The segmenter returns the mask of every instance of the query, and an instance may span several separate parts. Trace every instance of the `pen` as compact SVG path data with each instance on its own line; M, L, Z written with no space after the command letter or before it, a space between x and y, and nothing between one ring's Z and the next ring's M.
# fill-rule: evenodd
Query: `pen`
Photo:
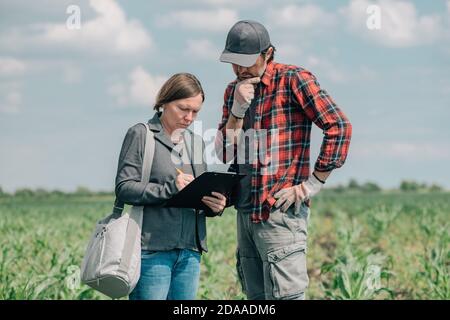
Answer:
M175 168L179 174L184 174L183 171L179 170L181 169Z

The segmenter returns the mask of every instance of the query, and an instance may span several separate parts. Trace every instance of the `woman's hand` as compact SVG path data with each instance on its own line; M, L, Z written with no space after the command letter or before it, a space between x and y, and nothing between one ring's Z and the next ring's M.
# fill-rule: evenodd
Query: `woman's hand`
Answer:
M178 190L179 192L191 182L195 179L194 178L192 175L183 173L180 171L178 171L179 173L176 178L175 183Z
M212 196L205 196L202 198L202 202L207 206L215 213L219 213L224 210L224 209L226 205L226 198L223 194L216 192L212 192Z

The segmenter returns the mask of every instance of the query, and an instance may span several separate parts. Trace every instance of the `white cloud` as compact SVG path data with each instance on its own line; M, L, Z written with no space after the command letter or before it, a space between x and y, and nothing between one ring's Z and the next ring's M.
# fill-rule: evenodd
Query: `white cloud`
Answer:
M26 72L29 75L34 75L38 74L43 75L48 75L50 72L56 74L60 75L63 81L70 84L79 83L83 77L83 72L79 65L75 64L69 60L59 59L37 59L39 60L28 59L26 62L12 57L0 57L0 77L9 78L22 75Z
M186 49L185 53L194 59L218 61L222 49L216 47L212 42L207 39L188 39L186 43Z
M280 61L299 61L302 56L303 50L297 45L290 43L281 43L276 46L276 50L275 55L276 55L276 59Z
M162 85L167 80L167 76L153 76L146 72L142 66L138 66L129 74L127 82L119 82L115 83L109 87L108 91L116 100L119 105L124 106L136 105L149 107L154 104L157 93Z
M1 57L0 55L0 76L14 76L18 75L23 74L26 69L26 65L23 61L10 57Z
M227 31L239 20L236 10L220 8L213 10L186 10L173 12L161 17L157 20L157 24L162 27L174 26L178 26L182 28L216 32Z
M122 8L113 0L91 0L88 2L97 15L95 18L85 21L81 19L81 28L71 30L67 28L66 23L56 24L45 23L47 24L30 25L25 28L16 28L7 33L1 35L3 46L7 46L9 43L19 48L28 47L45 47L69 48L90 53L113 54L128 54L139 53L151 47L152 40L150 35L138 20L132 19L127 19L126 15Z
M308 55L305 60L305 63L303 67L310 71L318 77L319 82L322 77L334 83L340 84L349 82L372 81L378 79L378 74L376 71L365 65L355 65L351 66L351 69L348 67L343 68L331 62L327 59L323 57L319 57L315 55Z
M335 83L343 83L349 80L347 73L328 61L322 58L315 56L309 55L306 60L305 68L309 70L314 74L318 74L323 76L329 80Z
M414 161L433 160L439 159L441 161L446 161L450 160L450 149L444 148L440 145L426 142L410 142L392 141L394 142L378 143L374 143L355 146L354 147L352 152L357 156L364 157L373 157L394 158L400 160L404 160L408 162Z
M16 114L20 112L20 108L22 104L22 99L21 86L20 82L14 81L5 81L0 83L0 113L7 114ZM0 57L0 77L8 78L22 75L27 69L27 65L22 61L12 57Z
M344 18L349 22L349 26L351 30L365 38L368 38L388 47L406 47L433 43L442 36L442 29L441 16L436 14L432 15L419 15L413 3L399 0L400 1L380 0L373 1L365 0L352 0L347 7L340 10ZM381 29L377 30L368 30L366 23L369 16L366 11L369 5L375 5L379 6L381 15Z
M20 112L20 108L22 103L22 95L20 89L20 85L14 81L9 83L0 83L0 113L9 114L16 114Z
M306 4L301 6L295 5L289 5L279 8L270 8L268 11L268 18L270 25L286 28L296 27L305 28L314 28L334 25L336 22L336 16L332 13L326 12L319 6L311 4Z

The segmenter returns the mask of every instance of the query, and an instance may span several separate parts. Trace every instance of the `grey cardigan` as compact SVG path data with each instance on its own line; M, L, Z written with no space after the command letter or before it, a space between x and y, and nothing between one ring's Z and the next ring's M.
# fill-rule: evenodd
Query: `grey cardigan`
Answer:
M129 129L125 137L120 154L116 179L115 193L119 201L131 205L144 205L144 210L142 232L142 249L156 251L183 248L195 249L200 252L207 251L206 236L206 220L204 211L197 212L193 209L171 208L163 207L165 202L178 192L175 182L177 173L171 157L171 152L176 152L173 144L164 132L159 117L161 113L156 113L153 118L148 121L149 128L153 131L155 139L155 152L149 181L141 182L142 162L145 144L146 130L144 126L140 124L135 125ZM185 141L192 164L192 170L195 178L208 169L203 157L204 143L201 137L187 130L184 135Z

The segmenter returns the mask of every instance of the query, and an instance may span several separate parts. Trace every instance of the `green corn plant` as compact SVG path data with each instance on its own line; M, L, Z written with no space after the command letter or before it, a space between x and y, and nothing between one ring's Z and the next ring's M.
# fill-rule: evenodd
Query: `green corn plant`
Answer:
M367 212L367 221L371 232L370 233L373 240L376 241L380 239L385 233L388 228L397 217L402 210L402 206L397 206L387 207L384 205L375 208Z
M449 241L450 237L448 231L443 231L440 235L438 243L434 245L428 245L424 250L424 255L420 256L419 259L422 269L423 270L417 273L417 278L426 282L428 286L429 290L423 293L423 297L429 298L449 300L450 298L450 258Z
M388 279L393 273L385 266L390 260L386 256L373 250L367 250L361 249L361 238L364 230L362 225L355 217L350 220L346 214L339 214L337 221L337 251L335 260L330 263L324 263L321 268L321 274L331 274L331 280L327 281L322 281L321 286L326 298L332 299L365 300L378 298L382 292L386 292L393 297L393 291L387 286L382 286L381 279Z
M418 214L419 228L423 232L422 238L426 248L430 242L435 242L444 239L448 241L449 235L449 228L450 226L447 220L442 221L441 217L448 217L448 210L440 209L432 207L427 206L422 208L421 209L419 215Z
M357 245L360 240L361 235L363 231L363 228L359 221L355 218L350 219L345 213L340 213L337 217L336 221L337 233L338 247L345 251L351 250Z
M381 279L388 279L393 274L384 266L386 257L379 253L375 253L370 253L357 256L352 255L340 256L332 263L324 264L321 269L322 274L332 273L332 279L328 282L322 282L322 288L326 298L340 300L368 300L378 298L382 292L386 292L392 298L394 295L393 291L387 286L382 286Z

